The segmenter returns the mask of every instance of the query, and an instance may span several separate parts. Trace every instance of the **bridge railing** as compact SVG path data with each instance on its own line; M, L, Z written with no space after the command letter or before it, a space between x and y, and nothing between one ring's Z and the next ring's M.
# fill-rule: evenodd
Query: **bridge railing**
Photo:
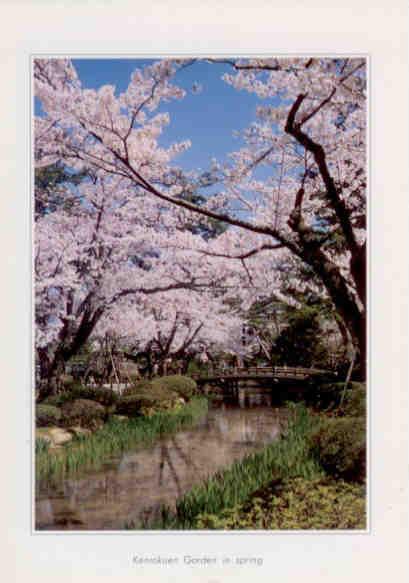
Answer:
M272 376L276 375L282 377L297 377L304 378L307 376L322 374L331 374L331 371L321 369L301 367L278 366L270 367L259 367L242 367L226 368L222 369L218 368L210 368L206 375L196 373L192 375L192 378L200 379L205 377L209 378L222 377L255 376Z

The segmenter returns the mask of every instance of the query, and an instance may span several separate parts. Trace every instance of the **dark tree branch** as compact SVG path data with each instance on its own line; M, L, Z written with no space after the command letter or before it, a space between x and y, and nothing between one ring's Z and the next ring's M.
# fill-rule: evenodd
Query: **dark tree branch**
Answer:
M285 245L281 244L271 245L265 244L257 248L251 250L242 254L236 255L208 252L209 251L200 250L199 253L207 256L243 260L255 255L265 250L275 250L285 248Z
M339 196L335 183L329 171L324 150L322 146L314 141L305 133L300 128L300 124L295 122L295 118L298 111L306 96L305 94L300 94L294 103L289 113L285 128L286 133L293 136L305 149L311 152L317 165L322 179L326 188L327 197L340 223L348 247L352 254L355 254L359 249L350 219L349 213L343 201Z

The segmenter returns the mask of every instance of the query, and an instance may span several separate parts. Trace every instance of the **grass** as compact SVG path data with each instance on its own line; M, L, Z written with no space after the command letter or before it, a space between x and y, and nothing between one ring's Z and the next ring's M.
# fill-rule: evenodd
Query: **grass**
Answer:
M316 425L317 421L303 405L292 405L290 409L290 417L285 436L271 443L261 451L252 454L233 464L225 470L217 473L201 484L194 487L186 494L177 500L175 513L167 507L162 507L161 519L153 523L140 525L126 524L126 528L171 529L176 530L195 528L198 517L203 514L217 514L226 509L231 508L244 502L254 491L267 485L275 478L283 478L301 477L307 479L313 479L323 477L323 472L315 458L310 455L309 437Z
M36 442L36 485L45 480L54 481L76 474L81 470L90 469L99 469L111 456L122 452L140 444L146 445L151 443L157 438L165 434L176 432L184 426L193 424L206 413L208 406L207 400L202 397L195 397L189 403L177 410L173 411L159 412L149 417L139 417L125 421L113 419L107 422L104 426L89 437L76 439L61 450L50 451L42 444Z

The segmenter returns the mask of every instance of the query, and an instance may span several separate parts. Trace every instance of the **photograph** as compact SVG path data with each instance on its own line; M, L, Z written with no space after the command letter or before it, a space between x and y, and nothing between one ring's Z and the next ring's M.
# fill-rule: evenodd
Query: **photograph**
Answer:
M33 53L31 59L31 77L32 377L33 528L35 532L141 533L166 531L235 533L243 532L368 533L368 373L371 360L368 338L367 249L369 62L365 54L153 56Z

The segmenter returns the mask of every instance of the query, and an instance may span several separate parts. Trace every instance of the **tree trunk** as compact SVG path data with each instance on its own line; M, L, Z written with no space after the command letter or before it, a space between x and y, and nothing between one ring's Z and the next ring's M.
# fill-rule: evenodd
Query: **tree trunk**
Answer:
M318 248L306 248L303 254L303 259L312 266L323 282L329 294L351 337L353 343L359 352L359 380L365 381L366 377L366 317L365 310L359 307L358 302L349 288L336 265L329 261L323 252Z

